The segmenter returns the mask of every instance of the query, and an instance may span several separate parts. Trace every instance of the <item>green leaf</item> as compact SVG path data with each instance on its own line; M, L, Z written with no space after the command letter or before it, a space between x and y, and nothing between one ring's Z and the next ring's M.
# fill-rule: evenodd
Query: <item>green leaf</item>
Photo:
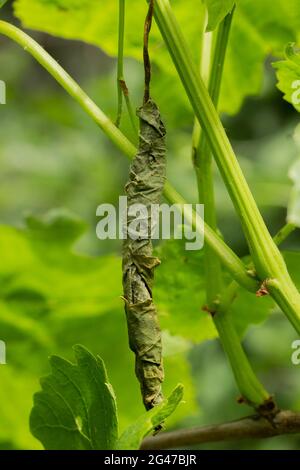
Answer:
M133 424L128 427L121 436L117 444L117 448L123 450L134 450L139 448L143 439L152 432L166 420L176 409L182 400L183 396L183 385L178 385L167 399L165 399L162 403L151 410L145 413Z
M104 364L100 357L95 357L82 346L78 345L73 347L77 364L73 364L58 356L51 356L50 362L52 374L41 380L42 391L34 395L34 405L30 419L30 425L33 435L39 439L46 449L70 450L87 450L94 449L101 450L114 449L118 435L118 429L115 397L107 376Z
M71 245L87 230L87 225L78 217L73 213L63 208L59 208L57 209L52 209L43 216L39 217L31 214L26 217L27 228L30 235L34 240L39 240L45 243L53 243L61 245Z
M282 57L283 45L290 41L297 40L300 24L299 5L298 0L240 0L235 11L226 58L221 92L220 111L235 115L240 109L246 96L259 95L263 87L264 65L267 56Z
M264 64L265 57L268 53L268 45L264 38L251 23L248 13L241 8L237 8L233 22L232 29L230 34L229 43L226 55L221 91L219 110L232 115L238 113L242 105L245 98L250 95L257 95L262 91Z
M19 415L28 416L31 408L29 385L32 381L34 390L36 377L46 374L48 369L47 356L53 352L72 361L71 348L76 343L83 344L96 355L100 355L107 365L114 388L119 398L119 418L121 431L143 413L139 387L134 371L134 356L129 348L125 314L123 310L121 276L121 258L116 256L91 257L74 252L70 245L72 237L60 244L59 239L55 240L55 231L45 223L45 235L42 229L37 231L27 227L21 230L11 227L0 225L0 251L1 255L0 274L0 338L8 344L8 365L0 367L0 381L3 385L6 380L5 371L10 368L12 375L20 377L20 383L11 379L10 386L11 406L0 411L0 420L9 423L6 427L6 437L18 448L32 448L39 444L30 435L29 430L24 426L20 437L18 416L12 412L17 409ZM163 349L166 378L164 386L166 396L180 380L185 386L185 403L168 421L169 426L177 425L180 420L197 412L198 408L194 384L192 380L188 354L191 344L180 337L176 338L164 332L163 337ZM20 400L18 393L19 388L23 388L24 399ZM114 338L113 355L111 338ZM50 219L47 214L42 220ZM30 446L26 446L25 442L31 442Z
M277 70L278 88L282 91L284 95L284 99L293 105L298 112L300 112L300 49L297 48L293 42L287 45L285 52L285 60L280 61L273 63L273 67Z
M55 328L59 354L69 357L71 345L77 340L86 345L94 354L99 354L103 359L109 372L111 382L118 398L118 414L121 432L133 422L145 411L140 396L139 384L135 376L135 366L134 355L129 349L125 315L121 304L119 309L97 317L93 317L87 322L83 315L72 320L70 317L62 322L57 321ZM163 391L165 396L171 393L178 381L184 384L185 392L185 402L179 407L177 412L170 417L166 423L167 427L178 426L181 420L191 417L198 412L198 405L196 399L196 393L191 373L191 367L188 357L191 348L191 344L180 337L175 338L164 331L163 336L163 357L165 373L165 380L163 386ZM112 343L111 338L113 338L113 355L112 352Z
M9 307L4 301L0 301L0 307L1 317L0 321L1 331L1 337L6 339L4 341L11 343L11 342L26 341L30 342L34 347L51 348L53 344L51 337L44 327L33 319L24 315L24 311L22 312L18 311L13 304L15 299L13 297L9 299L10 303Z
M238 112L246 96L260 93L263 82L264 61L267 55L281 56L282 44L297 40L300 23L299 5L297 0L244 0L238 2L232 28L226 60L220 105L220 111L232 114ZM78 39L99 46L110 55L117 57L118 17L118 2L109 0L86 0L81 2L77 0L15 0L14 5L15 14L22 22L23 26L47 32L54 35L70 39ZM156 25L154 23L151 35L152 60L160 67L160 73L153 73L153 92L155 99L160 100L156 93L159 93L163 102L165 93L161 89L161 79L165 84L164 91L172 97L171 110L181 110L178 114L181 120L184 109L189 114L184 118L192 120L192 112L182 87L178 83L177 75ZM200 37L199 33L205 11L204 4L198 0L190 0L188 8L185 0L172 0L172 6L189 45L195 61L199 60ZM143 25L147 8L146 0L131 0L126 10L126 29L125 54L142 62L142 49ZM210 15L209 28L215 27L220 20L229 12L235 2L231 0L206 0ZM168 115L168 106L162 106L162 111ZM170 112L170 120L174 119L174 113Z
M71 249L71 245L83 230L83 223L74 216L62 216L64 211L52 212L40 220L31 216L28 227L22 230L0 225L0 251L2 255L2 262L0 268L0 292L7 308L11 311L12 316L25 313L31 317L39 319L56 315L60 317L81 315L84 311L86 316L98 315L121 305L120 297L122 290L121 281L113 274L121 269L121 260L115 256L109 256L101 258L95 258L74 253ZM105 278L105 282L98 281Z
M207 31L213 31L218 25L233 8L237 0L204 0L207 6L208 14L208 20Z
M0 8L2 8L3 7L5 3L7 3L8 0L0 0Z
M118 26L118 1L103 0L100 2L96 0L17 0L13 3L16 16L21 19L24 26L45 31L51 34L70 39L78 39L101 47L107 51L110 55L116 55L117 48ZM138 52L139 44L142 44L142 35L143 27L142 23L147 11L147 5L146 1L131 0L130 7L127 11L127 17L126 26L127 30L126 45L126 54L136 56Z
M79 6L74 7L72 0L47 0L15 0L14 5L15 15L20 19L24 27L44 31L51 34L68 39L77 39L98 46L111 56L117 57L118 49L118 1L104 0L100 2L96 0L87 0ZM157 26L154 21L151 32L150 43L150 50L151 58L159 68L158 72L153 73L152 82L153 97L160 96L160 107L170 122L179 119L192 120L192 112L186 96ZM144 22L147 11L147 0L131 0L126 3L126 37L124 55L142 62L143 57L143 32ZM188 38L193 46L192 52L196 61L199 57L199 49L195 45L199 43L199 26L202 22L205 11L204 4L198 0L192 0L191 8L187 8L184 0L175 0L172 5ZM140 83L143 83L143 71L140 67ZM171 96L170 101L166 95ZM178 113L173 111L178 109Z

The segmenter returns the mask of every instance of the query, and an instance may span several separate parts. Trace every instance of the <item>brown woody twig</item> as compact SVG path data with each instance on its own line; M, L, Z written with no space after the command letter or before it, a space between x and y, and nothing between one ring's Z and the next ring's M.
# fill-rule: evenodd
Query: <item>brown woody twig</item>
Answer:
M151 70L151 64L149 54L149 36L151 29L154 11L154 0L150 0L149 7L145 22L144 29L144 41L143 54L144 66L145 76L144 99L144 103L148 102L150 98L150 92Z
M246 439L252 439L269 438L286 434L300 434L300 413L296 413L291 411L279 411L272 422L258 415L247 417L240 420L224 423L223 424L192 428L179 430L171 432L162 433L152 437L147 437L141 445L141 449L148 450L179 448L213 442L228 441Z

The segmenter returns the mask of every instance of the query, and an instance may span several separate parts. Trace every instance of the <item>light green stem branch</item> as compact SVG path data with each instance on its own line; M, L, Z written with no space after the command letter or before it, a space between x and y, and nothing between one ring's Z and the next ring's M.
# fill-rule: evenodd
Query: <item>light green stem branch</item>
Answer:
M300 296L291 279L282 256L268 231L240 167L220 119L207 90L193 61L188 47L174 15L168 0L156 0L155 14L156 20L195 113L205 133L226 186L243 226L255 267L261 281L272 279L269 290L300 335Z
M288 237L289 235L295 231L297 227L292 223L286 223L288 224L284 225L274 237L273 239L277 246L281 245Z
M217 229L214 188L214 181L212 163L212 157L209 144L203 132L198 133L196 126L196 134L193 139L194 163L197 176L198 188L200 203L203 203L205 207L205 220L208 225L215 230ZM214 48L213 59L208 84L208 90L214 105L217 109L218 104L223 73L226 52L232 20L233 13L229 13L221 23L217 32L216 43ZM219 260L208 245L205 249L205 256L207 301L210 309L215 299L222 289L222 277L221 266Z
M226 312L219 311L215 316L214 321L220 336L220 340L225 351L232 368L233 373L240 392L244 400L250 405L257 409L263 408L265 403L271 400L270 394L265 389L256 376L249 362L232 321L231 315ZM276 405L269 410L273 412Z
M270 397L256 376L249 362L236 331L229 309L223 310L219 306L217 314L212 314L214 323L219 334L219 338L231 366L239 391L247 402L256 408L263 405ZM214 229L217 227L214 192L214 182L212 164L212 158L209 145L204 133L199 131L199 125L196 119L193 139L194 161L197 178L200 203L205 204L205 222ZM204 33L201 73L209 76L208 89L213 102L217 108L218 103L226 52L233 14L229 14L220 24L217 32L211 68L207 60L205 48L208 40L208 48L210 49L211 38ZM219 305L215 303L223 289L222 271L219 259L207 244L204 248L204 257L207 305L209 311L214 312Z
M200 154L199 143L203 141L204 134L201 129L198 119L196 117L194 127L192 142L192 156L197 179L199 202L205 205L205 221L212 229L216 230L217 226L214 191L214 184L212 166L212 157L209 147L202 149ZM211 250L209 246L204 246L204 252L205 278L207 305L210 310L213 309L213 302L222 289L222 273L220 261ZM211 51L211 41L212 43L211 33L203 33L204 38L202 42L201 67L201 73L204 81L208 84L209 92L211 92L211 84L214 79L215 72L214 68L214 64L217 58L218 52L217 48L214 49L213 60L213 66L211 70L211 61L208 61L207 54L207 50ZM206 18L204 27L206 27Z
M8 37L17 43L33 56L53 77L79 104L84 110L97 124L107 136L121 151L124 154L131 159L136 155L136 148L90 98L70 76L36 41L18 28L4 21L0 21L0 33ZM247 289L253 292L257 287L257 282L247 273L244 265L231 249L226 244L209 226L204 225L204 234L206 243L213 248L216 254L220 257L222 262L232 275L235 280ZM167 199L172 203L180 203L185 204L186 202L168 182L165 187L164 193ZM194 221L200 216L194 211L191 217ZM203 232L201 228L201 223L197 223L195 227Z

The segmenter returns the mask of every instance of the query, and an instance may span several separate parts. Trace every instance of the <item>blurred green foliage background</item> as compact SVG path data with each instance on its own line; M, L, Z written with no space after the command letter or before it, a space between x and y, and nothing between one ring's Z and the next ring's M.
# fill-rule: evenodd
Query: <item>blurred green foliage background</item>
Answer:
M122 428L143 411L138 399L139 392L134 373L133 357L128 348L121 294L120 241L97 241L95 232L97 206L102 203L117 203L128 175L128 163L84 113L27 53L1 36L0 43L0 79L7 83L7 105L1 106L0 147L0 256L0 339L7 342L7 365L0 365L0 448L39 448L40 444L30 435L28 421L33 393L39 389L38 378L48 371L47 356L53 352L72 358L71 345L81 343L103 358L117 395ZM288 175L290 165L298 159L300 150L296 140L299 116L277 90L275 72L271 66L271 58L266 59L264 69L264 82L259 96L246 99L236 116L223 115L223 121L270 231L274 234L284 224L291 185ZM185 386L185 403L169 423L170 427L190 426L231 420L247 414L247 408L236 403L238 392L218 341L212 338L202 344L165 331L166 391L181 381ZM291 363L291 343L297 337L281 313L275 311L263 324L249 328L245 340L245 346L255 370L268 389L275 394L281 407L300 410L299 387L299 368ZM116 61L97 48L79 41L60 39L42 33L30 32L55 57L112 119L116 117ZM166 80L157 65L154 69L154 94L160 105L168 130L168 177L190 202L197 202L196 184L191 159L191 135L194 117L178 84L178 100L174 103ZM220 226L225 238L240 255L247 255L247 248L238 221L221 180L217 176L217 202ZM282 437L271 440L201 446L210 448L299 449L300 439L295 437ZM141 64L133 58L125 61L126 78L134 106L139 106L142 97L143 73ZM59 235L59 221L68 210L73 213L66 231ZM285 244L284 249L300 250L298 230ZM122 130L133 139L126 111L122 120ZM161 272L161 295L168 290L168 274ZM8 4L2 12L2 17L17 23ZM192 316L200 315L201 302L188 315L192 327ZM65 208L41 220L35 218L61 207ZM214 337L213 330L204 330L203 337ZM179 305L184 314L184 297ZM161 319L168 330L168 320ZM172 261L176 260L176 253L171 253Z

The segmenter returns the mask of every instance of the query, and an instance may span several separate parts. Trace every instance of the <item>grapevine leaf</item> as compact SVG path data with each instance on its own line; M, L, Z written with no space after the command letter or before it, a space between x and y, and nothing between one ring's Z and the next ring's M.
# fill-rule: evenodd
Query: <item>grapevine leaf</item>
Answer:
M63 245L71 245L86 231L87 227L85 223L81 219L71 212L63 208L56 209L52 209L43 216L38 217L31 214L26 217L27 229L31 237L35 240L41 240L45 243L52 243L59 244L63 249Z
M5 339L6 342L10 342L14 341L17 342L26 340L33 346L47 349L53 345L51 337L44 327L32 318L26 316L23 312L19 312L16 307L15 303L19 303L20 299L16 299L16 295L27 295L28 293L24 291L15 293L9 298L9 302L0 301L1 317L0 323L1 329L1 337ZM23 297L23 300L26 304L26 301Z
M245 97L252 95L259 95L262 90L265 59L270 55L280 58L282 57L282 46L288 42L297 40L300 24L299 5L298 0L249 0L240 0L237 4L236 11L234 15L232 28L225 62L224 75L221 92L220 111L232 114L238 113Z
M231 114L238 112L246 96L260 93L263 81L264 62L267 55L271 53L276 56L281 53L283 43L297 40L300 23L299 5L297 0L244 0L238 2L227 52L219 111ZM15 14L22 22L23 26L47 32L54 35L69 39L77 39L100 47L111 56L117 57L118 18L118 2L107 0L98 1L94 0L15 0L14 5ZM166 94L172 97L171 111L160 102L161 111L166 117L174 120L174 114L178 114L182 119L182 109L186 110L191 123L192 119L191 107L187 102L183 88L178 85L178 77L158 29L154 23L151 35L152 60L160 67L160 73L153 75L153 93L159 93L163 102ZM188 9L184 0L172 1L172 7L187 40L196 63L199 59L200 51L199 27L202 23L205 12L204 3L198 0L190 0ZM131 0L126 13L126 30L125 55L142 61L143 24L147 8L147 1ZM214 26L228 13L235 2L231 0L206 0L210 15L210 29ZM165 86L161 93L161 79ZM179 111L174 113L174 108Z
M0 268L1 313L0 318L1 339L10 345L9 350L8 365L0 368L0 378L5 391L11 398L11 405L0 410L0 418L6 425L6 436L16 448L35 448L39 443L30 436L28 427L22 428L21 436L18 416L29 416L32 392L28 385L34 382L36 376L44 375L48 369L47 356L55 350L59 356L72 360L70 352L73 344L82 343L95 354L99 354L104 360L110 372L112 382L119 398L119 418L122 431L144 411L140 400L132 400L132 396L138 396L139 388L134 377L134 360L128 345L128 338L122 300L119 298L122 292L121 277L121 258L114 256L89 257L75 252L71 245L75 238L75 227L71 231L74 235L65 238L59 243L60 235L51 227L50 218L57 227L56 217L46 215L40 219L38 231L30 224L22 230L2 225L0 227L0 249L2 262ZM176 425L180 419L197 412L198 408L195 396L195 391L187 355L191 344L181 338L175 338L164 332L163 337L163 348L166 377L164 391L168 394L179 380L184 383L186 404L179 408L178 412L168 419L168 425ZM61 219L63 211L55 211L60 221L60 226L75 223L76 217L69 214L63 224ZM23 389L24 400L18 400L17 387ZM5 372L9 367L12 379L8 382ZM114 355L111 354L112 348L111 338L114 338ZM82 230L82 222L79 222L78 235ZM12 413L15 408L19 413ZM13 379L17 375L19 381Z
M213 31L224 18L232 9L236 1L234 0L204 0L207 6L208 14L208 20L207 31Z
M23 230L5 226L0 226L0 250L2 258L0 269L1 290L2 300L11 314L11 318L16 317L16 325L21 314L37 319L56 316L60 317L82 315L84 311L86 316L98 315L109 310L116 308L120 305L121 284L113 274L121 269L121 260L115 256L108 256L101 258L95 258L75 253L72 249L72 245L83 229L83 223L73 216L60 209L39 219L30 217L28 226ZM105 278L105 282L98 281Z
M79 341L84 344L94 353L100 354L106 364L118 401L118 413L121 432L138 418L144 411L142 401L132 397L139 397L140 392L139 385L135 377L134 366L134 357L128 346L128 337L125 316L120 301L120 308L114 311L109 311L101 316L92 318L88 322L84 316L74 319L70 318L56 324L57 334L56 333L59 354L68 357L71 345ZM167 397L179 381L184 384L185 394L185 400L184 405L180 406L175 414L168 418L167 426L175 426L183 419L196 413L198 409L195 393L195 389L191 374L191 368L188 357L191 347L191 343L179 337L174 337L163 331L163 359L165 372L164 393ZM114 354L112 354L112 337L113 339L113 348Z
M173 391L169 397L151 410L145 413L133 424L128 427L123 433L117 443L117 448L121 450L132 450L139 449L141 443L144 437L145 437L153 431L165 421L176 409L182 400L183 396L183 385L178 385Z
M230 35L229 42L224 67L224 71L222 83L219 109L221 113L236 114L240 109L245 98L250 95L257 95L261 92L263 80L263 64L268 51L268 45L264 37L254 28L248 16L248 12L241 9L237 8ZM245 60L245 54L247 54L247 60Z
M286 48L285 53L285 60L279 61L272 64L277 71L278 84L278 88L282 91L284 95L284 99L293 105L298 112L300 112L300 50L296 47L294 43L289 43Z
M118 1L102 0L101 2L95 0L17 0L13 3L16 16L21 19L23 25L35 29L42 30L51 34L70 39L78 39L94 45L102 47L109 55L117 55L118 20ZM139 34L142 34L142 23L147 10L147 3L142 1L131 0L130 11L135 13L127 15L126 54L141 58L141 51L137 51L142 40L142 35L139 39Z
M33 435L40 440L46 449L70 450L88 450L95 449L100 450L111 449L115 447L118 434L118 428L115 396L108 380L104 364L100 357L95 357L82 346L78 345L74 349L77 364L73 364L58 356L51 356L50 361L52 373L41 380L42 391L37 393L34 397L34 405L30 418L30 425Z

